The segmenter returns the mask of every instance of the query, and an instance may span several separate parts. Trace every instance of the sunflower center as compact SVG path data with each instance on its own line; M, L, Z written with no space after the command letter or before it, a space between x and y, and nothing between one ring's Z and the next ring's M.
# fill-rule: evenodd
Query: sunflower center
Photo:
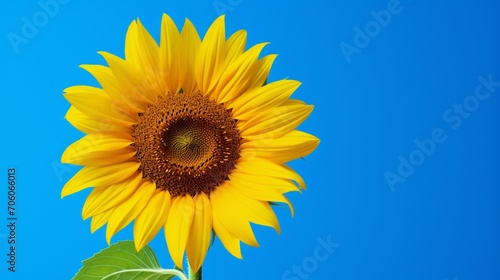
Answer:
M188 194L192 196L204 191L207 195L226 180L234 168L237 160L240 156L241 137L236 126L236 121L231 116L230 110L225 109L223 105L210 100L198 93L189 94L183 93L181 94L171 94L164 97L160 97L156 103L149 106L144 113L140 114L140 121L134 125L134 131L133 136L136 149L136 158L141 163L140 168L144 178L155 181L157 188L168 190L173 197Z
M215 149L217 148L217 141L211 134L217 130L204 120L188 118L186 119L182 119L172 124L170 128L164 133L163 137L166 155L170 160L170 162L185 166L190 166L198 168L205 164L213 157Z

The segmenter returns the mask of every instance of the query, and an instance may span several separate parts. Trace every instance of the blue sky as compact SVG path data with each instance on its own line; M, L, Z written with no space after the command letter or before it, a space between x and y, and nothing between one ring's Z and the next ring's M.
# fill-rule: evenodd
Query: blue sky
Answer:
M311 116L300 128L319 137L322 143L313 154L290 164L306 179L308 190L301 195L293 194L289 196L295 207L295 218L283 208L276 209L281 225L281 236L269 228L254 227L261 248L243 247L244 260L234 259L217 240L209 252L204 267L205 279L247 279L428 279L433 280L500 279L500 203L500 148L500 67L500 26L498 16L500 5L497 1L439 3L421 0L329 1L265 1L261 0L173 1L111 1L42 0L0 3L0 51L2 84L0 110L4 121L0 170L4 186L0 200L0 247L0 279L28 279L42 275L54 279L70 279L81 266L80 261L107 247L104 229L90 235L89 221L81 221L81 208L89 192L85 191L60 200L60 189L79 168L59 164L60 156L67 146L83 135L63 119L69 105L62 95L62 89L75 84L97 85L95 80L77 65L104 62L96 52L103 50L122 56L125 33L131 21L138 17L158 41L162 13L168 13L179 27L188 17L202 35L219 13L226 13L227 34L242 29L249 31L247 47L260 42L272 42L263 52L279 54L268 80L289 78L301 81L302 85L292 96L316 106ZM16 273L7 271L8 246L8 168L16 168ZM161 233L151 244L164 268L172 265ZM113 242L132 238L131 226L113 237Z

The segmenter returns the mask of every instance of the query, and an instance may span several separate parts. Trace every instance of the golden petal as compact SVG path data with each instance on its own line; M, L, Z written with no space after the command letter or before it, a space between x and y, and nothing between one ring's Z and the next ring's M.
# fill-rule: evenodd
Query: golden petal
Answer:
M148 180L144 180L140 186L136 190L128 199L118 205L113 211L109 219L108 224L106 230L106 240L109 245L112 237L112 236L129 224L133 220L140 214L149 202L155 192L156 188L155 184Z
M171 206L164 230L169 252L176 266L182 269L183 265L183 257L195 213L195 206L192 197L189 195L185 195L180 197L176 197L172 199L172 206Z
M131 127L136 121L135 117L131 117L129 114L130 108L126 105L106 95L102 89L100 89L88 86L74 86L65 89L65 93L63 96L77 109L85 115L99 122L105 123L110 123L114 125L126 127Z
M190 265L191 270L197 272L202 265L210 245L212 228L213 227L212 210L210 201L207 195L203 192L198 194L194 197L195 211L193 222L189 235L189 239L186 247L186 251Z
M201 44L201 40L195 28L191 22L186 18L181 34L186 49L187 57L187 74L184 83L183 88L184 92L191 93L196 91L197 87L195 77L196 58Z
M225 60L226 48L224 14L214 21L208 30L200 46L196 60L195 74L197 85L203 94L210 94L217 83L222 72Z
M212 99L219 103L224 103L232 99L237 98L246 91L248 90L253 81L256 62L260 53L267 43L262 43L254 46L242 55L240 56L223 71L212 96Z
M298 130L295 130L279 138L257 139L243 143L241 146L243 153L253 153L254 156L262 158L278 163L284 163L299 158L303 157L311 153L318 145L320 141L318 138L312 135Z
M117 164L127 161L133 157L135 153L135 149L130 146L133 142L129 134L119 133L93 133L86 136L70 145L64 152L61 158L61 162L66 163L70 163L80 165L88 165L99 166Z
M237 32L233 33L227 41L225 66L227 67L229 65L244 53L246 43L247 39L247 32L244 30L238 30Z
M138 170L140 163L134 162L127 162L119 164L99 167L91 166L85 166L72 177L64 186L61 193L61 197L63 197L93 186L97 187L102 186L107 186L119 183L125 180L134 174L136 170Z
M155 193L141 213L137 217L134 224L134 239L136 250L139 251L151 241L165 224L171 204L171 198L169 192L165 190L157 189Z
M85 201L82 211L82 217L84 220L92 216L96 216L113 208L125 200L136 191L142 180L142 173L137 170L134 174L120 183L109 186L94 188Z
M113 132L132 133L131 125L126 126L116 125L112 120L98 119L92 118L79 111L76 107L72 105L68 110L65 116L66 120L76 128L82 132L87 134L104 132L103 133L109 132Z
M239 122L238 125L242 137L251 140L271 138L279 138L289 133L297 128L311 113L314 107L310 105L296 104L289 104L284 105L262 112L248 120L246 123Z
M93 217L92 218L90 228L91 226L91 233L93 233L106 224L111 216L113 209L110 209L110 210L102 212L103 213L98 214Z
M238 172L242 172L250 175L259 176L275 177L279 178L290 179L294 180L299 186L301 189L305 189L305 183L301 176L286 166L282 164L278 164L268 160L255 157L241 157L237 165L235 170Z
M262 87L256 88L245 93L236 100L230 104L233 109L233 114L236 119L243 120L248 120L260 112L269 110L279 106L285 102L300 85L300 82L292 80L282 80L273 82Z
M212 203L213 215L218 218L222 228L226 229L231 235L242 241L246 244L255 247L259 246L249 222L247 209L241 209L241 204L239 204L234 196L230 186L228 185L229 181L227 181L224 185L219 187L211 193L210 198Z
M179 32L173 20L167 15L163 14L161 31L159 59L160 65L160 70L163 76L167 91L171 93L177 93L181 88L185 80L187 68L187 59L183 41Z

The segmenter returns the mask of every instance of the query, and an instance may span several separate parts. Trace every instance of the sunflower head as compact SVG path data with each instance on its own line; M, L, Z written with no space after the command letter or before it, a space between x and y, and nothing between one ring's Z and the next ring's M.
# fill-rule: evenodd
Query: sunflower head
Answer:
M272 227L279 232L279 224L271 203L286 203L294 214L292 206L284 194L306 188L302 178L285 163L307 155L315 149L319 142L316 137L296 129L310 114L314 106L289 98L301 83L286 79L265 84L276 55L259 56L266 43L258 44L245 51L247 31L239 30L226 39L224 17L220 17L210 26L202 41L190 20L186 20L180 33L170 16L163 14L159 45L137 19L132 22L127 33L125 45L125 59L100 51L108 65L82 65L100 84L100 88L82 85L66 88L64 96L72 104L66 115L67 120L86 135L68 147L62 155L62 162L84 166L62 189L63 197L89 187L94 187L83 206L82 215L84 219L91 218L91 232L95 231L106 224L106 236L108 243L114 235L134 220L134 240L137 251L148 244L163 227L169 252L175 264L182 268L183 254L187 254L190 266L196 271L200 268L210 245L212 234L217 236L228 251L241 259L240 243L259 246L249 223Z

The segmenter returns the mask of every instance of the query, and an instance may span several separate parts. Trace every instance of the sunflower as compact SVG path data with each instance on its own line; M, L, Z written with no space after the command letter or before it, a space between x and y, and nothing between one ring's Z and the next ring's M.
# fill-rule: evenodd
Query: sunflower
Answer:
M289 97L301 85L298 81L286 79L267 83L267 78L276 55L259 56L266 43L258 44L245 51L246 30L237 31L226 40L224 15L215 20L201 40L192 23L187 18L180 33L170 16L163 14L159 46L138 19L132 22L127 32L125 43L125 60L107 52L100 52L108 65L81 65L95 77L101 88L82 85L66 88L64 96L71 104L66 116L67 121L87 135L69 146L62 155L62 162L84 166L62 187L62 197L93 187L83 207L82 214L83 219L91 218L91 233L107 224L106 237L108 244L113 235L135 220L133 231L135 247L138 251L150 242L163 227L169 253L176 266L183 268L183 254L187 254L190 267L196 271L201 267L213 236L217 236L228 251L236 257L241 258L240 242L253 246L258 246L250 223L272 227L279 233L279 223L271 205L286 203L293 214L292 204L283 194L305 188L303 179L284 163L310 154L320 142L316 137L296 129L310 114L314 107Z

